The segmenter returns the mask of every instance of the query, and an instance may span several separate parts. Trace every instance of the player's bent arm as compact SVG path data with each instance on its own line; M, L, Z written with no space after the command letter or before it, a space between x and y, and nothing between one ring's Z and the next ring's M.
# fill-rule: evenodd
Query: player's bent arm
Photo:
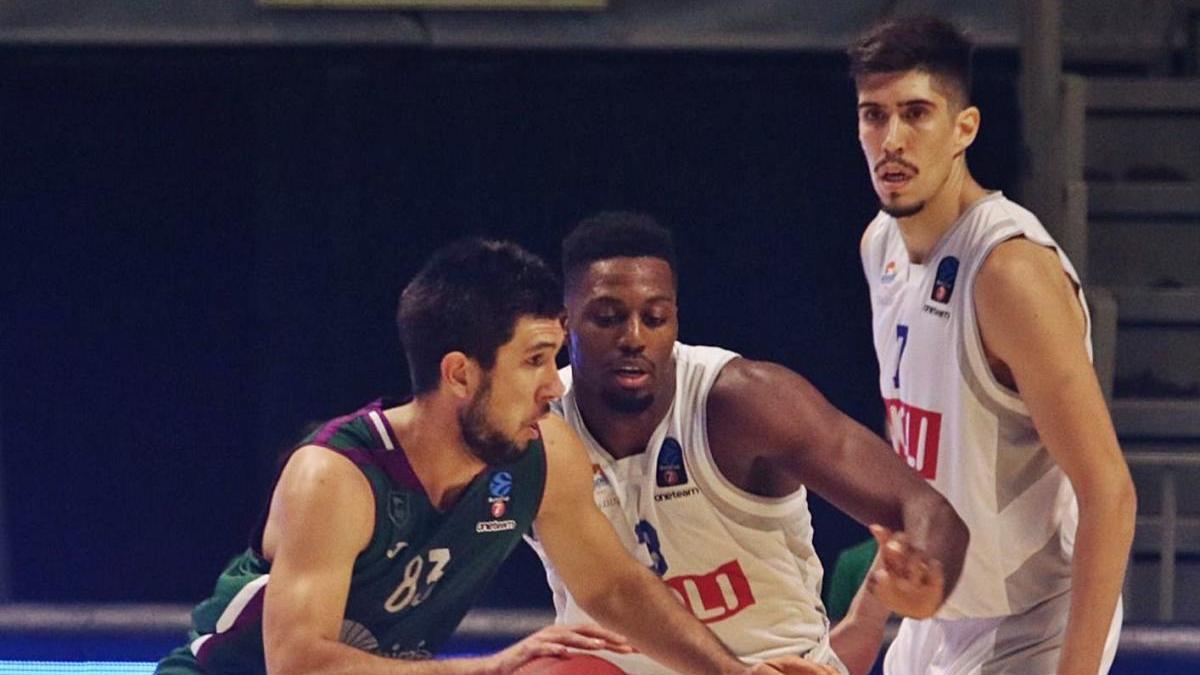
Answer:
M747 670L709 631L682 606L665 584L635 560L621 544L607 519L594 504L591 467L580 441L562 419L552 415L541 423L548 464L545 493L534 527L549 559L580 606L604 626L625 635L634 647L675 670L690 673L738 673Z
M969 537L967 527L947 500L902 461L880 437L835 408L805 378L778 364L737 358L725 366L710 392L707 406L709 439L715 456L728 452L755 452L773 468L793 477L863 524L879 523L892 530L904 530L909 543L940 564L944 575L944 597L950 594L960 575Z
M985 350L1008 367L1043 443L1069 479L1076 493L1079 509L1073 566L1071 606L1059 672L1096 673L1101 661L1104 643L1121 589L1134 530L1136 495L1101 390L1083 343L1085 333L1082 314L1073 285L1065 275L1055 253L1023 238L1000 243L986 260L976 278L974 297L978 323Z
M264 602L263 635L267 671L273 675L294 673L450 675L499 672L490 659L416 662L404 662L377 656L341 643L339 639L355 558L368 544L373 532L374 504L372 489L364 475L346 458L315 445L298 449L286 464L274 491L264 535L264 552L272 564Z

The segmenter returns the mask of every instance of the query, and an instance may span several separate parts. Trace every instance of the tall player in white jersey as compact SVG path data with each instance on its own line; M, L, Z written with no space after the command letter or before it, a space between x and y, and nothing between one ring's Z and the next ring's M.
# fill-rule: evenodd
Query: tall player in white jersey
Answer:
M934 19L905 19L875 27L850 49L851 71L856 81L859 137L882 209L862 237L862 260L870 288L875 346L895 450L952 502L971 530L971 541L960 585L932 621L905 621L885 660L886 673L1105 673L1112 661L1120 625L1120 591L1133 532L1136 497L1090 359L1089 319L1076 272L1035 216L998 193L985 191L972 177L964 157L980 125L980 111L969 103L971 46L956 27Z
M567 392L558 404L566 420L581 434L594 466L593 496L629 550L660 575L682 601L737 655L750 662L798 654L835 672L867 672L875 659L888 609L878 600L861 597L831 643L828 620L819 596L823 569L814 551L805 487L810 487L862 523L881 523L898 535L875 528L900 565L915 570L911 578L880 576L876 596L901 614L931 616L957 578L967 537L965 527L948 503L893 454L884 441L834 408L804 378L776 364L751 361L723 349L678 344L675 261L670 233L642 214L606 213L584 221L564 240L563 253L570 367L561 370ZM548 564L559 624L577 623L588 619ZM607 654L612 662L638 675L673 672L641 655Z

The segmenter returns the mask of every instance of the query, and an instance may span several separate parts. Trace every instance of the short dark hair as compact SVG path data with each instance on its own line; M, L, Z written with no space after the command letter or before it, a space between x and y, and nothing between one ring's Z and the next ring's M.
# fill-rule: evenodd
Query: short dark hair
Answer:
M947 21L932 17L911 17L892 20L875 26L866 32L847 52L850 60L850 73L858 84L865 75L913 70L921 70L938 79L950 89L948 98L964 107L969 104L971 87L971 63L973 46L962 30Z
M620 257L654 257L666 261L670 267L673 277L677 277L677 262L672 233L647 214L624 211L607 211L590 216L577 223L562 243L562 258L563 276L569 283L581 270L596 261Z
M487 369L492 368L499 348L512 339L516 323L521 317L556 318L562 314L562 289L556 274L545 261L514 243L472 237L458 241L436 251L401 294L397 315L397 322L409 367L414 396L436 390L440 381L441 360L448 352L461 351Z

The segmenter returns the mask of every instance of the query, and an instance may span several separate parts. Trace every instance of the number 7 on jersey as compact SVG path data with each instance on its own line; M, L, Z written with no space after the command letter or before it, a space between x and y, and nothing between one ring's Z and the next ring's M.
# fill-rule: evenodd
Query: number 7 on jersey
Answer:
M898 389L900 386L900 365L906 348L909 326L902 324L897 324L897 338L900 342L900 350L896 360L896 366L893 378L893 386Z

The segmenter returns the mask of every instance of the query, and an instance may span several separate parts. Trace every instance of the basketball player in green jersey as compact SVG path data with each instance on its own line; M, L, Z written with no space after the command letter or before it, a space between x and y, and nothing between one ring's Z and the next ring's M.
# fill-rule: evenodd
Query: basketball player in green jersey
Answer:
M560 285L544 262L512 244L470 239L439 251L403 292L397 317L412 377L414 398L398 405L378 402L322 426L291 454L275 484L268 512L247 551L232 561L219 580L213 597L195 608L191 641L160 662L158 673L510 673L531 659L578 649L641 650L680 671L691 673L821 673L822 667L793 658L751 668L740 663L676 601L664 584L627 554L590 496L592 470L580 443L561 418L548 416L549 403L563 392L553 359L563 343ZM499 565L535 521L542 545L577 600L601 623L630 636L629 640L600 627L549 627L495 655L473 659L431 660Z

